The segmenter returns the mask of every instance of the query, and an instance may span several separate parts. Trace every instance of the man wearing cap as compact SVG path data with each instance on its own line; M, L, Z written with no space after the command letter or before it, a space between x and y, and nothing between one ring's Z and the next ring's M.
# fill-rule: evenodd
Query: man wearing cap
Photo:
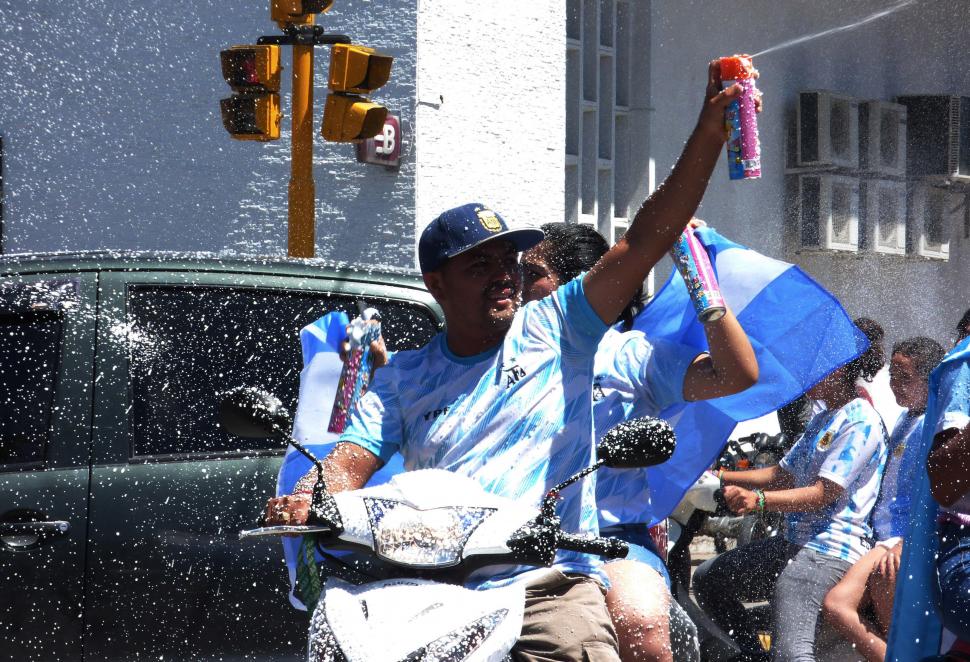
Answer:
M424 230L419 242L419 261L426 286L443 310L448 328L419 350L399 352L376 375L334 451L324 461L326 482L331 492L360 488L394 452L402 453L406 469L442 468L472 477L493 493L537 505L549 488L595 461L591 390L594 354L609 324L616 319L649 272L673 244L695 212L724 142L723 111L739 92L736 86L721 92L716 60L710 67L707 93L698 123L668 181L644 203L624 237L592 269L540 300L519 307L521 280L517 254L537 244L544 235L537 228L509 229L498 213L476 202L445 211ZM514 651L517 660L617 660L617 642L601 588L606 581L599 558L576 553L560 553L552 570L531 571L522 636ZM566 531L597 533L597 515L592 478L566 490L558 510ZM267 523L275 523L283 510L290 522L305 520L309 499L298 484L293 496L272 499L267 507ZM517 572L473 574L469 586L483 588L500 584ZM313 484L313 470L300 482Z

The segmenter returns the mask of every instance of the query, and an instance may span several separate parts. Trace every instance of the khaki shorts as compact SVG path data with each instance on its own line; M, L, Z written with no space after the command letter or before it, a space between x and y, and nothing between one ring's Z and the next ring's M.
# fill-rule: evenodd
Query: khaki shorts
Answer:
M511 655L516 662L619 662L617 637L605 602L605 591L599 583L589 577L580 575L566 575L556 570L551 570L527 585L522 634Z

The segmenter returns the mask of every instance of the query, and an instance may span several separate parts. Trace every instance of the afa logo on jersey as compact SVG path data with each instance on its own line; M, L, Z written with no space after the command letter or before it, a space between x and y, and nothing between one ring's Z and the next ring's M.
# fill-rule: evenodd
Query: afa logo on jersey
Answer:
M834 436L832 432L828 431L820 438L817 444L817 450L823 451L827 449L831 446Z
M516 384L527 375L526 370L513 360L508 367L502 366L502 372L505 376L505 388L508 389Z

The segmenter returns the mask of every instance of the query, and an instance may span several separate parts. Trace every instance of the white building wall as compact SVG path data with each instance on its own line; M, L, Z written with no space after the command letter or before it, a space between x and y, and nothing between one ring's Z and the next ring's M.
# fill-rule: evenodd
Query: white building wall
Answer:
M218 99L230 95L220 73L219 50L280 32L269 18L269 0L175 0L121 3L104 0L0 0L0 133L4 141L4 231L6 252L97 249L221 250L286 254L286 194L289 175L290 53L283 47L283 138L268 144L233 141L222 127ZM401 266L413 265L414 151L406 152L399 172L356 163L353 146L326 143L316 134L317 255L335 259ZM401 115L406 128L413 127L416 3L396 0L341 0L317 23L396 56L391 82L374 96ZM315 127L320 131L329 53L327 48L316 48Z
M970 6L958 0L920 0L891 15L853 30L837 33L755 59L766 104L759 121L763 154L763 178L754 182L729 182L724 162L718 165L699 214L728 236L761 252L798 263L841 299L852 316L867 315L883 323L891 341L918 334L929 335L949 346L957 319L970 304L970 242L963 235L963 227L952 227L949 262L890 256L795 253L791 248L789 225L785 222L785 130L794 115L796 96L799 90L824 89L844 92L862 99L892 99L895 95L933 93L970 95L970 45L965 38ZM780 3L769 0L735 0L715 6L702 0L653 0L652 99L655 110L651 146L659 183L672 165L694 123L702 94L707 62L716 56L758 51L799 36L851 23L894 4L879 0L846 3L838 0Z
M416 224L418 232L445 209L475 200L493 207L512 225L562 221L564 211L565 107L565 8L562 0L498 0L486 3L456 2L452 0L418 0L418 11Z

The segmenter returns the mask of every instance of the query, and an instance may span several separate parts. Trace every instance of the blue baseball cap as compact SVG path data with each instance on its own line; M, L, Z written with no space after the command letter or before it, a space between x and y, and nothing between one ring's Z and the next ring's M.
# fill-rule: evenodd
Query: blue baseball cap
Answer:
M521 252L531 248L543 240L545 234L538 228L509 229L504 220L494 211L479 203L469 203L464 205L445 211L425 228L419 241L419 262L422 273L434 272L448 259L467 251L487 241L499 238L508 240Z

